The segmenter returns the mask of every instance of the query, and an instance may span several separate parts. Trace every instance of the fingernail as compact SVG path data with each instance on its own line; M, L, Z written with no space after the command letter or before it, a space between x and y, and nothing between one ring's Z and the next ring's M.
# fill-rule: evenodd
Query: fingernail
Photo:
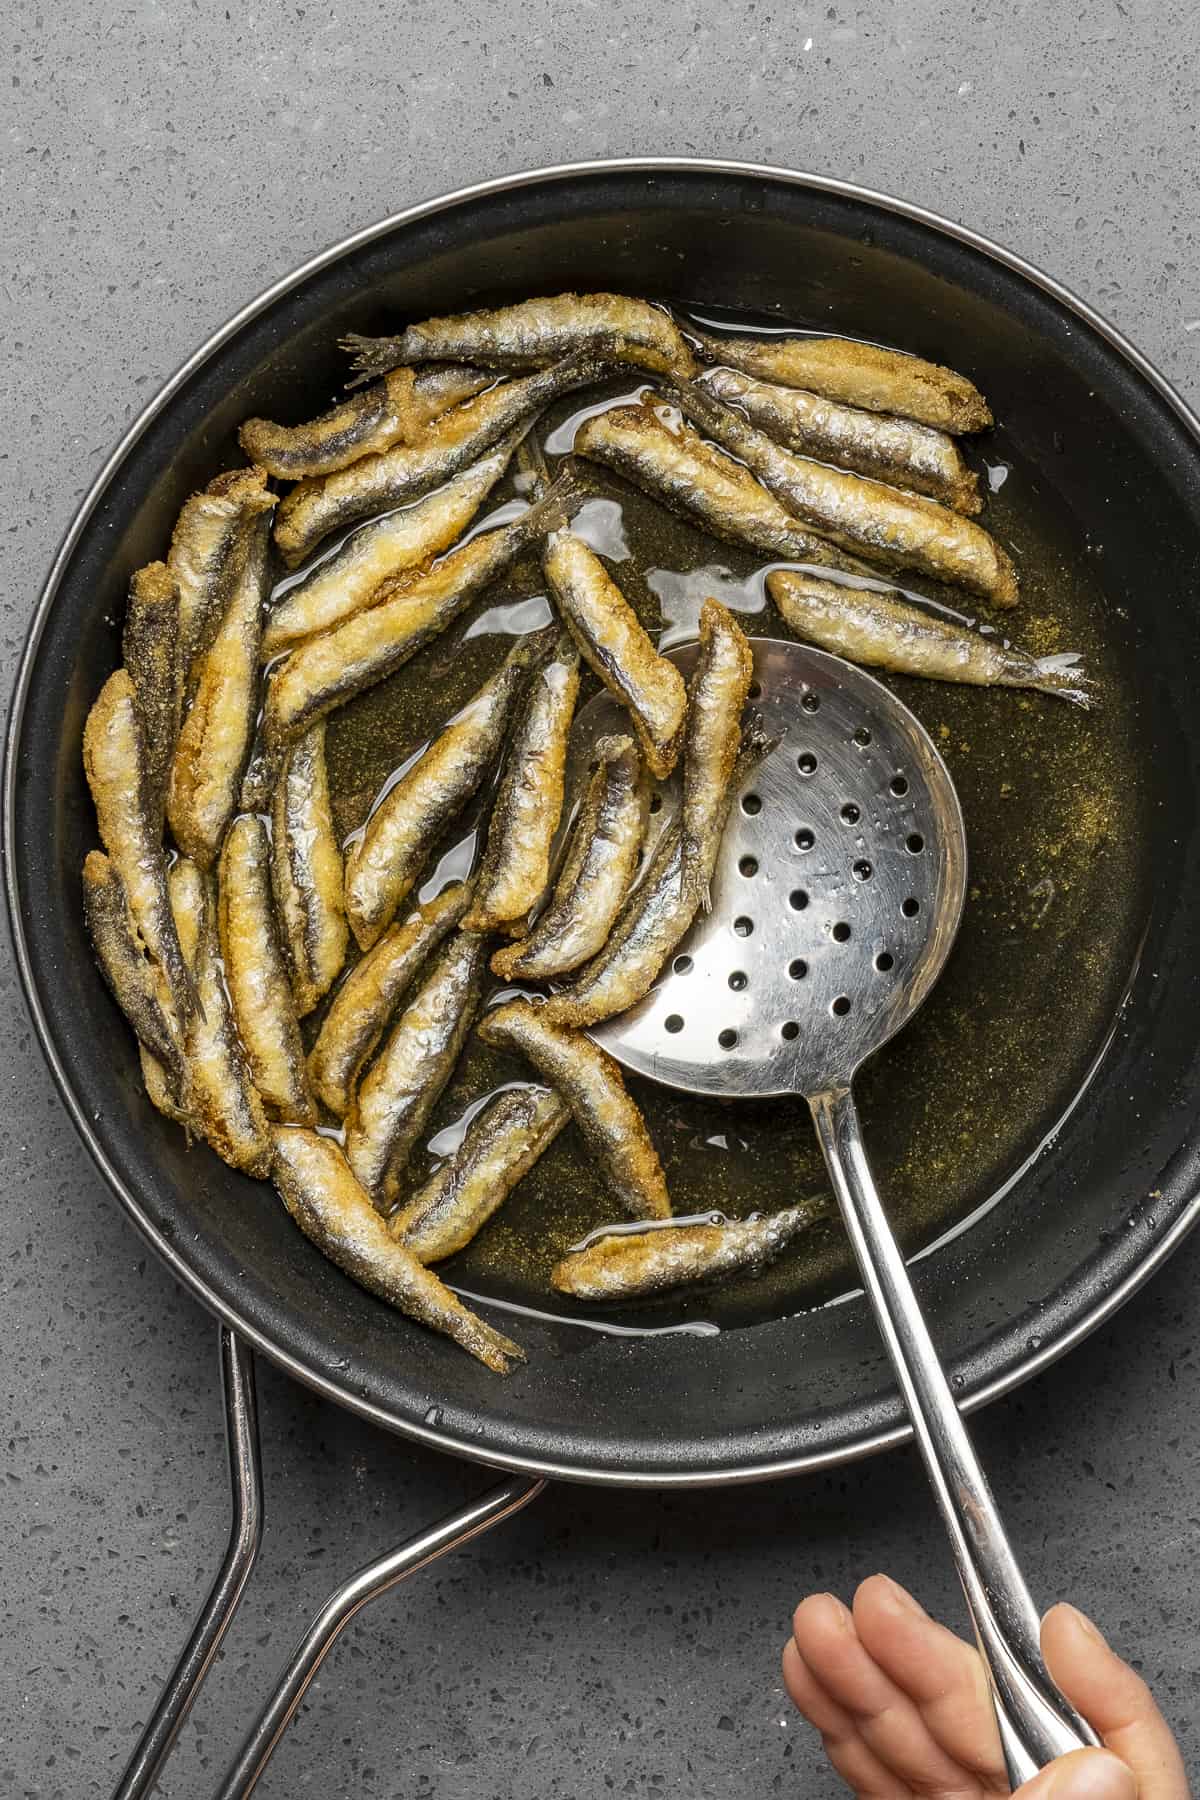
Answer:
M1133 1775L1124 1762L1109 1751L1085 1750L1066 1755L1055 1768L1048 1792L1053 1800L1136 1800L1137 1785Z
M1091 1640L1107 1648L1107 1641L1099 1629L1090 1618L1077 1608L1067 1602L1060 1602L1060 1608L1069 1615L1076 1627Z
M899 1609L913 1616L924 1617L924 1610L911 1594L889 1576L881 1572L876 1578L883 1586L888 1601Z
M833 1611L838 1627L843 1630L847 1629L851 1620L851 1616L845 1605L837 1596L827 1592L819 1597L828 1602Z

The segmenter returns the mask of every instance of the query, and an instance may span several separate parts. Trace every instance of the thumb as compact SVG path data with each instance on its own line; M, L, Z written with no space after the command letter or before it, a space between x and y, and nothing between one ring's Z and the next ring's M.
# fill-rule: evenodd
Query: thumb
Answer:
M1013 1800L1137 1800L1138 1790L1134 1776L1124 1762L1108 1750L1083 1749L1058 1758L1016 1791Z
M1144 1680L1113 1652L1096 1626L1074 1607L1060 1603L1048 1612L1042 1624L1042 1647L1049 1671L1066 1696L1097 1731L1109 1752L1115 1752L1132 1776L1141 1800L1187 1800L1189 1787L1177 1745ZM1060 1760L1068 1764L1078 1759L1074 1756ZM1095 1759L1098 1752L1083 1753Z

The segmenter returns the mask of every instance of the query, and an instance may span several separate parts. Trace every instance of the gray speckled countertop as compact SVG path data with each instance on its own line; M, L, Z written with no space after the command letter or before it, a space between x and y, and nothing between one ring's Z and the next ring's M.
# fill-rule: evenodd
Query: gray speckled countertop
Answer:
M1182 0L1082 0L1074 7L965 8L948 0L871 5L691 4L649 16L623 1L331 6L150 1L83 9L52 3L9 9L0 172L5 418L0 454L5 552L0 632L6 683L54 543L104 451L165 375L244 299L331 240L412 200L507 168L635 151L725 155L813 169L895 192L975 226L1043 265L1111 316L1196 401L1200 396L1195 80L1200 15ZM814 1741L783 1700L776 1659L792 1601L815 1586L842 1591L884 1566L955 1622L962 1610L913 1456L904 1453L822 1477L726 1494L638 1496L559 1489L504 1529L361 1614L343 1639L262 1783L262 1794L496 1800L688 1793L696 1800L837 1792ZM1 1283L6 1346L0 1512L0 1793L46 1800L107 1796L225 1543L226 1491L213 1324L148 1256L102 1188L51 1088L4 952ZM1197 1244L1193 1243L1086 1350L978 1420L978 1436L1037 1595L1078 1599L1146 1673L1200 1763L1200 1643L1195 1620ZM386 1437L260 1368L269 1529L254 1591L162 1784L173 1800L210 1793L265 1684L334 1577L484 1485L480 1473Z

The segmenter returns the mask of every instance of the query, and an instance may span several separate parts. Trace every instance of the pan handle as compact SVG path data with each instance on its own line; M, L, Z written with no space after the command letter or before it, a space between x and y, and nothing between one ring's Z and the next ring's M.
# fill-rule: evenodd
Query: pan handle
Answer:
M1015 1788L1057 1756L1099 1743L1094 1733L1053 1682L1041 1655L1039 1617L1006 1535L995 1502L936 1351L870 1171L856 1108L848 1085L808 1099L820 1144L876 1319L888 1349L951 1545L991 1687L1009 1778Z
M113 1800L142 1800L151 1793L242 1599L261 1544L264 1514L261 1455L252 1352L247 1344L223 1324L219 1337L232 1494L232 1521L228 1546L215 1582L114 1793ZM243 1800L252 1790L330 1648L351 1617L371 1599L452 1549L459 1547L520 1510L544 1488L543 1480L517 1476L503 1481L475 1501L367 1565L338 1587L314 1618L245 1741L221 1789L221 1800Z

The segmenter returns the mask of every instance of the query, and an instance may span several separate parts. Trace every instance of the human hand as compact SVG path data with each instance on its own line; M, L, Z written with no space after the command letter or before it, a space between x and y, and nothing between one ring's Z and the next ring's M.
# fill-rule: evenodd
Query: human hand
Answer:
M833 1768L862 1800L907 1800L913 1796L974 1800L1010 1792L983 1664L977 1652L924 1612L906 1591L882 1574L860 1585L851 1611L830 1594L813 1595L799 1605L782 1659L785 1685L796 1706L820 1734ZM1057 1760L1018 1790L1020 1800L1186 1800L1190 1791L1177 1745L1145 1682L1112 1651L1085 1615L1065 1604L1052 1608L1042 1623L1042 1654L1058 1686L1095 1729L1107 1748L1080 1750Z

